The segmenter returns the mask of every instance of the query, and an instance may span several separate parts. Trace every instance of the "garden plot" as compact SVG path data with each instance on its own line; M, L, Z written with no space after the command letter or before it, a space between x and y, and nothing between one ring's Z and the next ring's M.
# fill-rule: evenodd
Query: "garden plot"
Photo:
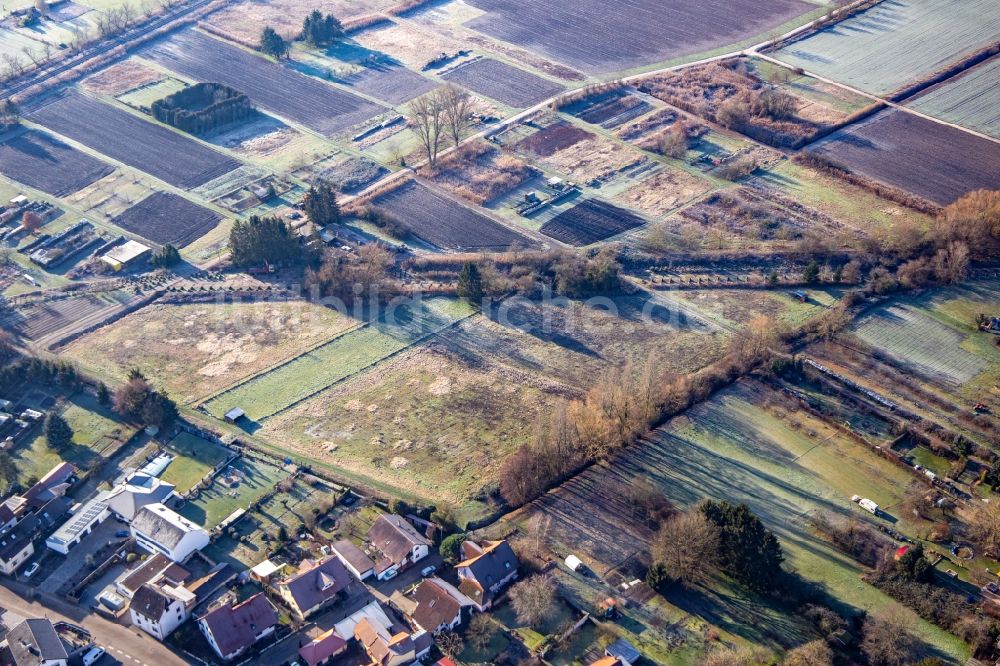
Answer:
M625 90L617 90L611 92L592 96L563 108L561 110L589 123L599 125L607 129L612 129L641 116L653 109L652 104Z
M182 431L165 446L165 453L175 456L160 477L163 481L174 484L178 494L185 494L218 466L233 454L224 447L187 432Z
M480 94L515 108L526 108L541 102L564 90L562 85L491 58L476 58L454 67L441 75L444 80L460 85Z
M517 143L517 148L542 157L545 164L576 182L599 186L626 174L630 170L640 168L649 162L649 158L625 144L570 126L556 123Z
M289 361L215 396L200 406L218 419L235 407L242 408L250 420L259 421L271 417L301 401L403 350L421 340L440 332L471 313L470 307L461 300L433 299L425 302L414 301L386 311L377 319L350 331Z
M601 74L648 65L707 51L753 37L815 9L815 5L796 0L676 1L666 4L658 0L632 0L609 11L607 3L599 0L540 2L525 2L518 0L470 0L471 5L485 11L485 15L468 22L467 26L496 38L538 52L589 74Z
M337 153L301 169L294 174L312 185L324 181L330 183L342 193L353 194L363 189L389 173L386 168L366 158Z
M964 132L896 109L890 109L839 131L812 146L810 150L863 175L909 191L940 205L946 205L970 191L978 189L1000 189L1000 144Z
M189 28L140 50L141 56L192 79L219 82L245 92L254 104L279 116L304 125L322 134L330 135L338 133L379 115L385 108L320 81Z
M853 332L866 343L888 354L900 365L913 367L923 374L950 384L962 384L970 381L987 368L986 360L962 348L966 335L936 320L927 314L903 305L896 305L881 309L857 322Z
M186 89L189 85L182 80L172 77L168 77L143 85L116 96L119 101L145 114L151 115L151 108L153 103Z
M10 135L0 143L0 174L34 188L59 197L73 193L111 173L112 167L53 138L42 132L30 130Z
M712 186L708 180L678 168L665 166L649 176L630 186L614 198L619 202L631 208L638 210L652 218L661 218L682 204L691 200L708 191Z
M596 199L588 199L557 215L541 227L541 233L562 242L577 246L589 245L638 227L645 223L644 219L624 209Z
M154 190L143 178L130 175L120 169L82 189L66 199L70 204L89 215L98 216L102 219L110 219L121 214L136 203L152 194Z
M393 105L403 104L432 90L437 87L437 83L403 67L395 64L377 64L364 67L359 71L349 76L337 79L339 82L377 99Z
M222 32L234 41L249 47L256 47L259 42L262 26L270 26L287 39L293 39L301 33L303 18L314 10L335 14L342 22L360 16L376 13L395 4L395 0L243 0L224 7L208 16L205 21L213 30Z
M273 490L277 483L289 475L286 471L274 465L255 459L243 457L228 466L217 475L209 487L196 492L192 498L184 502L179 510L180 514L210 530L238 509L246 509L254 502Z
M426 65L439 57L443 53L455 54L462 46L431 31L419 29L409 24L393 22L379 23L353 34L352 38L355 44L362 49L389 57L415 71L422 71Z
M714 192L699 202L685 208L677 218L696 225L703 231L714 230L722 235L757 241L788 241L801 238L807 231L823 227L833 230L839 226L837 222L814 210L771 192L744 187Z
M112 65L89 76L81 81L81 86L87 90L100 95L117 96L128 92L137 88L155 83L165 78L165 74L133 60L127 60Z
M112 220L115 225L159 244L169 244L182 248L212 230L222 219L221 215L175 194L167 192L156 192L133 206Z
M226 195L235 193L268 176L269 172L262 168L254 166L242 166L226 174L204 184L193 190L194 193L208 200L213 201Z
M482 141L464 146L460 151L450 154L439 161L433 170L426 166L422 171L422 175L455 194L477 205L486 205L517 188L525 181L540 174L537 170L529 166L522 160L512 155L504 154L491 144Z
M126 294L111 293L113 294L87 294L52 300L39 300L9 311L3 321L4 328L15 331L19 335L31 340L37 340L51 333L58 331L74 322L106 309L118 306L129 298Z
M992 43L1000 32L1000 5L993 0L972 0L956 3L946 0L900 0L890 3L882 3L783 47L772 55L782 61L805 70L855 87L873 94L885 95L926 78L943 69L966 54L974 52Z
M747 504L780 539L790 567L807 579L823 585L829 594L852 607L873 611L891 603L891 599L873 587L859 584L860 566L813 533L808 520L821 512L860 520L861 512L849 500L856 493L887 507L898 505L912 479L907 471L897 467L822 422L784 402L780 393L746 380L668 422L648 438L605 463L596 465L536 501L530 508L513 516L519 525L535 534L533 525L543 525L550 551L576 554L599 575L647 548L651 535L646 526L631 518L629 486L641 478L678 506L691 506L706 498ZM788 628L796 626L793 618L761 625L756 603L748 613L740 594L705 598L708 607L690 608L683 596L671 597L684 610L723 622L724 628L754 643L776 647L789 646ZM965 660L967 649L959 639L923 621L916 634L958 663Z
M422 240L442 249L471 251L502 250L518 244L523 247L535 244L527 238L478 212L436 192L425 185L413 181L388 193L376 197L372 202L373 206L382 209L404 221L414 234Z
M26 114L29 120L41 124L54 132L180 188L193 188L238 167L240 163L167 128L144 120L125 111L113 107L79 93L70 91L55 96L38 108Z
M920 112L1000 139L1000 55L995 57L971 69L932 88L907 102L907 106Z
M206 303L155 303L74 341L63 352L67 357L111 379L125 376L130 368L139 368L147 377L155 377L174 399L186 403L201 399L300 354L356 325L356 321L325 306L298 301L255 301L224 303L213 301Z

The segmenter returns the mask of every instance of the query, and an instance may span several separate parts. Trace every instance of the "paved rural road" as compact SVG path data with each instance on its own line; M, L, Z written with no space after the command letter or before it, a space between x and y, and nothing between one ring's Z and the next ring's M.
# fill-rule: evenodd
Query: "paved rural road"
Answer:
M110 655L121 663L132 666L177 666L193 663L182 659L156 640L137 629L125 627L105 619L78 606L47 595L43 601L27 601L18 594L25 592L25 586L5 579L0 585L0 606L22 617L46 617L55 622L60 620L82 626L90 632L99 646L105 647Z

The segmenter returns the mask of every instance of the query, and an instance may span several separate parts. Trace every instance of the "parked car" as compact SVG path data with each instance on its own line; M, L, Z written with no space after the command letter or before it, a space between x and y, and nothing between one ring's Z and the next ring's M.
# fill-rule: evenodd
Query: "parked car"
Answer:
M88 651L83 657L83 662L84 666L91 666L101 659L107 651L103 648L95 646Z
M128 530L120 530L116 532L115 533L114 537L119 538L125 538L129 537L130 533Z
M437 571L437 567L434 565L430 565L421 570L421 576L426 577L430 576Z
M24 578L29 578L39 570L40 566L39 562L34 562L26 569L23 575Z

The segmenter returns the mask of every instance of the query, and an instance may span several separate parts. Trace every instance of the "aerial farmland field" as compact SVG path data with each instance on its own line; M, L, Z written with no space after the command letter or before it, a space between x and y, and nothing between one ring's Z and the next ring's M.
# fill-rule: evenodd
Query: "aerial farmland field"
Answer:
M605 304L592 306L576 301L557 301L547 306L525 301L496 312L474 315L426 341L354 375L290 409L267 420L256 434L270 440L280 439L298 454L329 463L378 487L394 488L415 496L446 498L449 504L464 506L464 517L479 517L485 506L473 498L495 481L503 459L532 437L538 417L562 399L578 396L601 374L613 368L628 368L636 374L651 355L672 371L684 371L704 365L720 354L727 335L696 324L642 296L616 298ZM651 313L649 320L642 317L643 309Z
M565 243L576 246L588 245L640 226L645 222L643 218L615 205L595 199L588 199L559 214L543 225L540 231L545 235Z
M403 220L419 238L439 248L460 250L502 250L518 244L523 247L533 245L529 239L478 212L440 194L425 185L414 181L375 198L371 205L385 210Z
M184 198L170 192L156 192L128 209L113 219L115 225L160 244L170 244L182 248L212 230L222 218L218 213L193 203Z
M528 107L551 97L563 89L562 85L551 81L498 60L490 58L479 58L458 65L441 75L444 80L463 86L475 92L515 108L523 108Z
M516 0L471 0L470 4L484 11L485 15L468 22L467 26L496 38L540 53L590 74L601 74L644 66L706 51L748 39L816 9L817 5L797 0L769 0L765 2L728 2L717 0L696 3L676 2L667 4L653 0L631 0L608 12L608 5L600 0L539 2L520 2Z
M994 57L959 75L943 82L907 101L906 106L923 113L1000 139L1000 55Z
M577 554L599 575L642 549L649 535L646 527L630 519L627 485L643 478L679 506L689 506L707 498L746 503L781 540L789 563L802 577L822 583L837 599L857 609L874 610L890 604L890 598L859 580L860 567L852 560L814 536L808 519L822 513L861 518L849 499L854 494L872 497L883 507L898 504L910 482L909 473L890 464L821 421L783 402L780 393L754 382L743 381L654 431L649 439L609 461L592 467L505 521L514 521L530 534L542 524L551 552ZM950 659L961 662L968 650L960 640L928 623L920 623L918 635ZM724 626L756 644L796 640L782 634L785 623L769 624L774 631L759 633L753 622L742 621ZM725 606L740 600L731 598L699 616L721 618L740 611ZM690 601L683 595L668 596L683 608Z
M43 105L27 114L29 120L42 125L52 131L178 187L193 188L240 166L237 161L200 144L183 135L77 92L66 92L45 101ZM170 160L162 159L164 155L170 155Z
M940 205L948 204L971 190L1000 188L1000 144L967 133L896 109L890 109L838 131L808 149L869 177L914 193Z
M0 144L0 173L14 180L56 196L66 196L111 173L112 167L61 142L42 132L30 130L6 137Z
M446 299L432 299L401 305L385 312L381 318L350 330L292 359L210 398L202 406L207 412L219 418L235 407L241 407L251 421L258 421L271 417L301 401L409 347L422 339L435 335L471 313L471 309L465 302Z
M996 280L968 282L962 285L939 289L913 297L904 297L874 311L856 323L853 329L854 334L903 370L917 374L953 393L960 395L962 400L982 400L1000 406L1000 401L990 389L1000 378L1000 348L995 343L996 335L977 331L974 318L979 314L995 312L1000 305Z
M189 29L172 35L165 40L155 42L139 51L141 56L182 75L201 81L216 81L232 87L248 95L253 103L291 121L300 123L322 134L333 135L379 115L385 108L314 78L307 76L198 31Z
M946 0L898 0L880 3L854 16L785 46L771 55L782 61L812 73L844 83L876 95L885 95L923 79L943 69L966 54L974 52L992 43L1000 32L1000 6L992 0L973 0L957 3Z
M303 17L315 9L333 13L343 21L360 16L376 13L394 4L393 0L275 0L267 2L256 0L244 0L227 6L207 16L207 22L213 29L221 31L238 43L255 44L259 39L262 25L270 25L284 37L290 39L296 37L301 30Z
M66 356L102 374L120 376L137 367L149 377L161 378L162 385L174 399L185 403L206 397L328 340L356 324L355 320L324 306L295 301L210 302L201 303L155 303L75 341L65 349Z

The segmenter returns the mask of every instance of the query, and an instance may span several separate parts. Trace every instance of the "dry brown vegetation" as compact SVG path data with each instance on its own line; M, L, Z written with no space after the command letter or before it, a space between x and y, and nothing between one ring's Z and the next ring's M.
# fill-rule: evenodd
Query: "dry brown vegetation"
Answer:
M82 81L82 85L89 90L96 93L106 95L118 95L141 86L162 80L166 76L158 71L133 61L125 61L111 66L88 77Z
M211 30L236 42L254 48L258 45L263 26L270 26L287 39L295 38L301 30L303 19L315 9L331 13L343 21L352 18L384 10L392 4L391 0L333 0L277 0L266 2L255 0L246 0L228 6L208 17L205 23Z
M615 198L628 207L636 209L653 217L662 217L682 203L690 200L709 189L711 185L708 181L678 169L665 168L633 185Z
M465 145L465 146L438 162L435 168L425 167L421 169L421 174L455 194L478 205L482 205L515 188L538 172L516 156L502 153L499 149L483 141Z
M651 77L643 82L641 89L679 108L745 134L770 145L782 147L798 147L810 140L826 126L801 117L796 113L803 104L802 100L766 83L747 71L745 64L739 61L711 63Z

